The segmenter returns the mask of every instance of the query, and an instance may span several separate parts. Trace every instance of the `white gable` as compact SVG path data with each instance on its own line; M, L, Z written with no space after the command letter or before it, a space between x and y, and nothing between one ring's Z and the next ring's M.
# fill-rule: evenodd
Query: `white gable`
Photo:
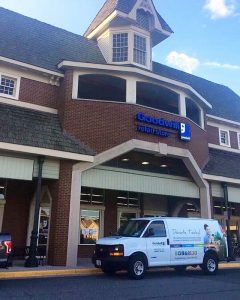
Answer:
M153 14L152 9L150 5L148 0L142 0L142 1L138 8L140 8L147 12L151 13L152 14Z
M153 15L156 29L157 29L161 31L163 30L158 18L155 8L152 2L152 0L138 0L132 10L129 14L129 17L135 20L136 20L137 16L137 10L139 9L143 9L148 12L149 12Z

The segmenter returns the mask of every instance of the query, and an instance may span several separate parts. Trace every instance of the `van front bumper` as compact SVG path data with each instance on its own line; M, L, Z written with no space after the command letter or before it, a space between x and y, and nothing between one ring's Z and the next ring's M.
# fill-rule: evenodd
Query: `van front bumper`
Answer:
M130 258L125 256L119 257L106 257L102 258L94 256L92 258L92 262L96 268L103 268L108 267L113 268L117 270L122 270L127 269L129 259Z

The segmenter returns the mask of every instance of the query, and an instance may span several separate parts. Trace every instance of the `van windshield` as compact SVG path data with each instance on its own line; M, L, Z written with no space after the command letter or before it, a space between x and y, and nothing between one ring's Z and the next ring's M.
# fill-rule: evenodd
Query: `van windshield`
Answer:
M122 225L118 231L118 235L120 236L129 237L140 237L142 233L148 224L149 222L149 220L129 220Z

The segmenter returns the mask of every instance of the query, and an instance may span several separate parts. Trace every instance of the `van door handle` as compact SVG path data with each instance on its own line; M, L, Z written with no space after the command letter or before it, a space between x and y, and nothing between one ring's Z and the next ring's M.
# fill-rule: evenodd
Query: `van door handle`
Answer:
M167 245L169 245L169 239L167 237Z

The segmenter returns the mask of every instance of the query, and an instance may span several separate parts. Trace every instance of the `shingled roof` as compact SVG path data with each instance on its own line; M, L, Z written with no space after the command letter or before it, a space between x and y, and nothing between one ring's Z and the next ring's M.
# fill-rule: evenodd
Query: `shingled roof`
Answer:
M153 72L159 75L182 82L189 85L194 89L212 105L212 109L210 109L206 112L212 115L223 118L238 122L240 122L240 97L233 91L229 88L223 85L218 84L197 76L163 65L159 63L153 62Z
M209 151L209 157L210 159L208 163L205 167L203 171L204 175L205 174L220 176L237 179L240 179L240 155L237 153L233 153L228 151L224 151L210 148Z
M87 36L95 29L110 15L116 10L127 14L131 12L137 1L138 0L107 0L102 7L88 28L83 36ZM166 22L159 14L156 10L156 12L160 23L163 29L167 31L172 33L173 32L169 25Z
M90 41L81 36L72 33L41 22L0 7L0 56L6 57L18 61L55 71L60 72L56 65L63 60L67 60L79 62L102 64L107 64L98 46L92 41ZM209 109L207 113L223 118L238 122L240 122L240 97L226 86L220 85L207 80L179 70L174 69L159 63L153 62L153 73L185 83L189 85L201 95L212 105L213 109ZM119 8L124 11L128 11L135 0L123 0L119 2L116 0L107 2L112 5L120 5Z
M104 63L106 62L97 44L81 36L36 20L8 10L0 7L0 56L6 57L15 60L54 71L60 72L57 66L62 60L66 60L93 63Z
M58 115L14 106L10 105L0 104L0 142L22 145L48 149L87 155L93 155L96 153L85 145L79 142L79 141L68 134L62 131Z

